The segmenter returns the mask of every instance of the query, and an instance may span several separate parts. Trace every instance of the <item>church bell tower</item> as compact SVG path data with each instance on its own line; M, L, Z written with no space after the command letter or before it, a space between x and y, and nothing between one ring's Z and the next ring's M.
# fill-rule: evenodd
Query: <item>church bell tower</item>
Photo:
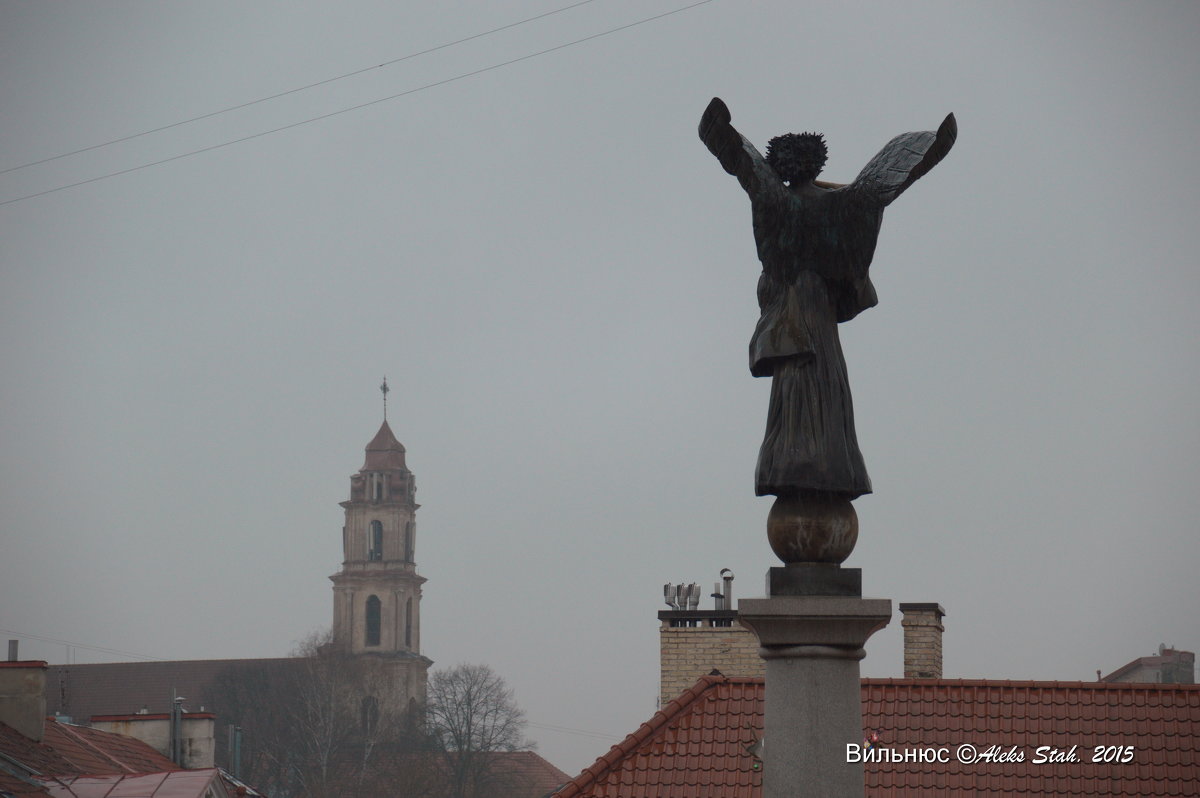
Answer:
M350 478L350 499L339 504L346 511L343 529L343 561L340 571L332 576L334 598L333 644L350 655L373 656L402 665L410 699L424 699L426 671L432 662L420 654L420 612L421 586L426 580L416 572L415 480L405 461L406 450L393 433L386 419L387 380L381 386L384 396L384 422L367 446L364 466Z

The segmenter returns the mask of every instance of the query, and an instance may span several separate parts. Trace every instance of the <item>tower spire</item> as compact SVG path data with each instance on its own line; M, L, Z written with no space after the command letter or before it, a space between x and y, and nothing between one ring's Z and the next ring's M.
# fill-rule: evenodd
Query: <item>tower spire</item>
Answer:
M383 418L386 423L387 417L387 395L390 389L387 384L386 377L385 375L380 388L383 398Z

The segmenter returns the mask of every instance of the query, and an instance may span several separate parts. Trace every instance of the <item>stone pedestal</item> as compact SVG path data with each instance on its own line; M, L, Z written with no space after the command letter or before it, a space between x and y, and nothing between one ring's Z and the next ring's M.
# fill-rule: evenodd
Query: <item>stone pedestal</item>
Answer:
M761 646L760 654L766 662L766 698L763 761L764 798L846 798L864 795L862 764L845 762L847 743L860 743L863 735L859 662L865 655L864 644L873 633L886 626L892 616L890 599L864 599L858 596L778 595L764 599L739 600L738 615L740 623L755 633Z

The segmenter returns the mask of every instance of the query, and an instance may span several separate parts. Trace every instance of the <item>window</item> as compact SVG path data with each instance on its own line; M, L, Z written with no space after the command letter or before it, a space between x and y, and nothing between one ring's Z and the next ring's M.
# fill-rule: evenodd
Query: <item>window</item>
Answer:
M365 630L367 646L380 646L381 615L381 601L377 596L372 595L367 599L366 606Z
M383 532L382 523L376 519L370 522L369 530L368 557L368 561L379 561L383 559Z
M412 611L413 605L411 597L407 599L405 613L405 647L411 649L412 645Z
M370 734L377 728L379 715L379 701L373 696L368 695L361 700L360 717L361 726L363 733Z
M404 560L409 563L413 562L413 535L415 530L415 526L414 522L410 521L405 524L404 555Z

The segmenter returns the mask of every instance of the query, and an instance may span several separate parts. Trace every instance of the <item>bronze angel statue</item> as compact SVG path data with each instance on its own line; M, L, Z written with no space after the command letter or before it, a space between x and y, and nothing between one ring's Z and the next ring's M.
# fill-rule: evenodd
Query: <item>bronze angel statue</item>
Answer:
M730 111L719 98L712 99L699 125L699 137L749 195L757 250L762 269L757 292L761 315L749 345L751 374L772 377L767 426L756 469L755 494L782 497L814 496L850 500L872 490L856 437L850 391L837 326L878 303L868 274L885 207L944 158L952 147L957 131L954 116L949 114L936 132L912 132L895 137L867 164L851 184L841 185L815 181L827 160L824 139L815 133L785 134L769 141L766 158L731 125Z

